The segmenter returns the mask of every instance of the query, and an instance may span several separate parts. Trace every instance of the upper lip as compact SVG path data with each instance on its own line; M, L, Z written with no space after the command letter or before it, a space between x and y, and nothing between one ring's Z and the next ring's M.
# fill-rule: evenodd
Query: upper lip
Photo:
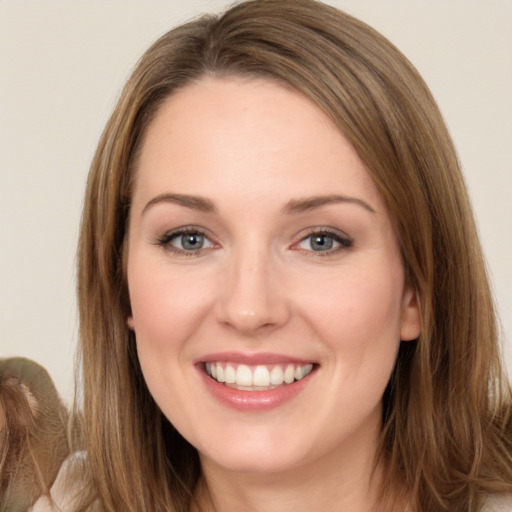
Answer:
M230 362L240 364L244 364L249 366L254 365L289 364L301 364L315 363L315 361L311 359L306 359L287 355L272 353L251 353L229 352L220 352L216 353L211 353L197 359L195 363L218 362Z

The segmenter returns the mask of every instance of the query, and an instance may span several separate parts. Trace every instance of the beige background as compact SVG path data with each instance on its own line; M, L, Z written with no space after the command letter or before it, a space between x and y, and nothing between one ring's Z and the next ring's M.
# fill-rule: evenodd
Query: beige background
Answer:
M48 368L67 401L72 397L72 369L77 327L74 293L74 258L83 189L88 166L101 130L130 69L147 46L165 30L204 11L219 10L227 2L211 0L36 1L0 0L0 356L23 355L37 360ZM498 302L508 348L512 341L512 30L512 0L330 0L332 4L354 14L384 33L412 60L428 82L443 111L458 148L473 200Z

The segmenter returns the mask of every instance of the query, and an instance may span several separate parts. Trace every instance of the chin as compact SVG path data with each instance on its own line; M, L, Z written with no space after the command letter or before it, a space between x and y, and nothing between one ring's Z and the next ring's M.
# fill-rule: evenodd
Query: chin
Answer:
M279 451L271 450L264 452L256 452L253 450L229 450L221 454L217 453L205 454L200 453L201 463L203 467L214 466L219 467L228 472L256 475L269 475L283 473L296 469L301 466L301 462L305 462L299 453L290 454Z
M321 435L315 435L313 427L305 428L307 423L302 423L300 431L276 425L272 427L249 427L240 425L227 429L219 435L212 435L202 443L196 442L203 467L216 467L228 472L232 472L258 475L284 473L314 465L317 460L323 461L325 455L336 451L336 442Z

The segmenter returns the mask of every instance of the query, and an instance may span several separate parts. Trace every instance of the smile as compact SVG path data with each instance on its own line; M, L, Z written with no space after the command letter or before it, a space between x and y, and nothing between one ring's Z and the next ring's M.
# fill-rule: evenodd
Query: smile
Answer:
M297 364L251 365L240 364L228 362L206 362L205 369L207 375L217 382L233 388L248 391L267 391L284 385L288 385L300 380L307 376L313 369L313 363L301 364Z

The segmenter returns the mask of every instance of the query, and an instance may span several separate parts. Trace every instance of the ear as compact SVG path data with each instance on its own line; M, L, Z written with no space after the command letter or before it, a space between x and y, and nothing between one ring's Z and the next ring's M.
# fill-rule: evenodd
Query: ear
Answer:
M127 319L127 324L130 330L131 329L133 332L134 328L134 320L132 315L129 315Z
M417 291L412 286L405 286L402 305L402 316L401 321L400 340L407 341L415 339L419 337L421 329L421 316L419 299Z

